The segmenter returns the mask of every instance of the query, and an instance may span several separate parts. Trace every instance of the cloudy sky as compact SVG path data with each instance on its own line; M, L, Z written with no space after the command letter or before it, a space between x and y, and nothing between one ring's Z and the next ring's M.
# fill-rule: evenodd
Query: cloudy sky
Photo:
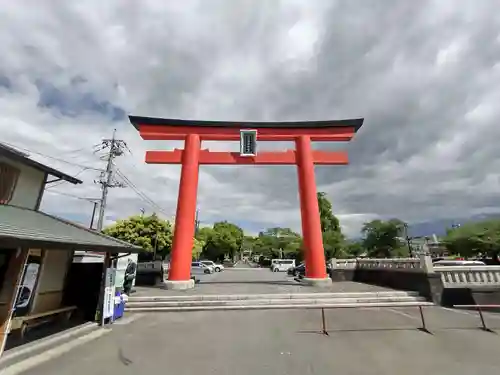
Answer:
M60 184L49 189L43 201L43 210L88 224L93 204L80 198L98 198L100 189L94 182L104 164L92 147L111 136L114 128L131 150L116 160L117 167L136 187L111 189L106 223L138 212L143 207L147 212L160 211L165 218L175 215L180 166L144 165L144 150L182 147L178 142L145 142L127 121L127 114L176 118L216 120L320 120L365 117L365 125L350 144L318 144L314 147L348 149L351 162L349 166L316 168L318 188L328 194L347 234L356 235L361 224L368 219L395 217L414 222L500 211L500 25L500 0L444 0L426 1L312 0L267 1L235 0L187 1L131 0L33 1L14 1L0 7L0 128L1 140L31 151L32 157L84 179L83 185ZM300 230L296 167L206 166L201 168L199 195L200 220L206 224L223 219L237 222L251 233L273 226L287 226ZM238 151L238 144L206 143L205 148ZM258 150L290 148L286 143L261 143ZM139 197L137 190L146 195L156 206Z

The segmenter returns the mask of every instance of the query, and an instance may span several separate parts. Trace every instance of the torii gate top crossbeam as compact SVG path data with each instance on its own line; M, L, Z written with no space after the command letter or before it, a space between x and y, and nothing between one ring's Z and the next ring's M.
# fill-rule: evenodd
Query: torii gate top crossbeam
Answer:
M198 134L201 140L214 141L239 141L241 129L258 129L257 141L292 141L302 135L308 135L312 141L350 141L363 123L364 119L354 119L323 121L283 122L243 122L209 121L169 119L133 116L129 116L129 120L139 131L142 138L146 140L184 140L187 134L192 133Z

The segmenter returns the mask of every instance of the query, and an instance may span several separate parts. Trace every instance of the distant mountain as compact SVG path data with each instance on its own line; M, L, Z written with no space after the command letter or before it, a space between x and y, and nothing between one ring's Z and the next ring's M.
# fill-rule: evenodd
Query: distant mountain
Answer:
M455 224L464 224L470 222L475 222L492 219L500 219L500 213L495 214L484 214L476 215L466 218L441 219L437 220L418 223L413 224L409 224L408 232L409 236L414 237L430 236L435 233L438 236L442 236L446 235L446 230L451 227Z

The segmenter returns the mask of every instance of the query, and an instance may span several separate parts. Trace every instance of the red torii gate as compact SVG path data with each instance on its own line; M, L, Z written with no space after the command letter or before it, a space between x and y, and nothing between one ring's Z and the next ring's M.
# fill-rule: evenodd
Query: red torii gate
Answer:
M136 128L144 140L185 140L184 150L176 149L172 151L147 151L145 161L149 164L182 164L169 277L165 287L175 289L185 289L194 287L194 282L190 279L199 169L199 165L218 164L297 165L299 186L303 242L304 240L306 272L305 283L320 285L331 281L326 272L325 261L314 169L314 165L348 165L347 151L326 151L312 150L311 141L350 141L363 123L363 118L357 119L326 121L287 122L247 122L201 121L129 116L129 120ZM201 141L237 141L242 139L242 132L253 133L257 141L295 141L296 150L253 153L245 155L235 152L217 152L201 149Z

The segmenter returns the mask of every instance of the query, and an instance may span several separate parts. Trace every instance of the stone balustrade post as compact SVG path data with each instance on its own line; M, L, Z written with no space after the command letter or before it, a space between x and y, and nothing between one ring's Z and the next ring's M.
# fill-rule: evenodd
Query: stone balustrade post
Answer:
M337 260L336 258L332 258L331 260L330 258L330 266L332 270L336 269L337 267Z
M420 255L420 264L422 269L424 273L430 274L434 274L435 273L431 257L428 255L422 255L424 254Z

